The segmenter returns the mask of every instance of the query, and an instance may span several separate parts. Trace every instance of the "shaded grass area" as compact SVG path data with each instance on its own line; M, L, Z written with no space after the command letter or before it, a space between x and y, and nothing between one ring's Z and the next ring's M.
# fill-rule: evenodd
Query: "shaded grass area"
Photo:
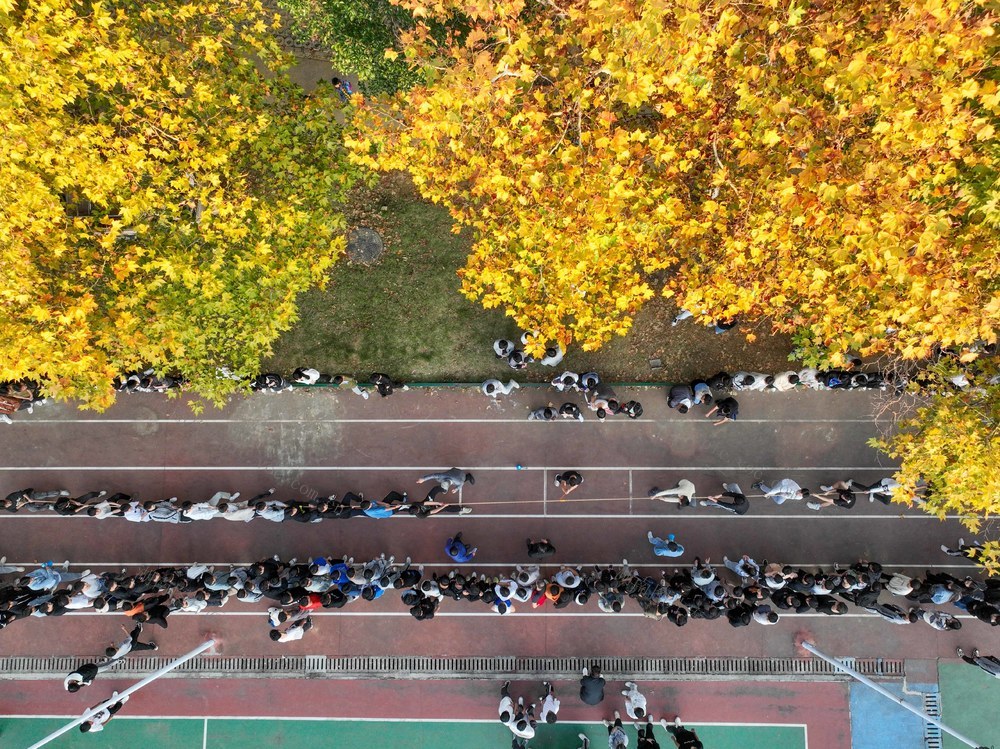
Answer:
M501 310L486 310L460 295L457 270L463 266L473 241L468 228L458 235L451 233L452 221L446 210L419 198L407 176L398 173L385 176L374 189L358 189L346 212L350 226L367 226L378 230L385 238L386 252L369 267L342 260L333 269L327 289L310 291L299 297L299 322L276 342L273 355L263 366L268 370L288 373L298 366L311 366L329 373L348 373L364 378L374 371L383 371L404 380L430 382L469 382L510 375L521 381L546 381L556 374L551 368L534 365L516 374L493 356L492 341L500 336L515 339L521 334ZM672 328L675 306L660 297L646 304L628 336L616 338L594 353L571 348L562 366L578 371L596 370L609 380L623 382L676 381L710 375L721 369L773 372L791 368L787 358L792 346L788 337L770 335L764 322L753 327L759 339L748 344L740 327L721 336L689 319ZM660 358L663 367L651 370L649 359Z

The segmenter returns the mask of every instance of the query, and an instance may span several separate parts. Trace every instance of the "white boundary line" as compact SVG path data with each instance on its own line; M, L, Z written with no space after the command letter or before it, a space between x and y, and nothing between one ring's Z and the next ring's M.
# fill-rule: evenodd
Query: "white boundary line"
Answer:
M491 610L471 611L439 611L435 613L434 618L525 618L605 618L610 620L617 618L648 618L641 612L624 611L614 614L609 614L599 611L553 611L545 612L516 610L513 614L500 615ZM348 611L341 609L333 611L313 611L309 616L316 617L394 618L411 617L409 611ZM781 619L812 619L817 618L828 619L882 619L878 614L855 612L830 616L819 612L803 613L788 613L780 609L776 611ZM170 617L179 616L213 616L254 617L266 621L266 610L244 611L214 611L206 609L200 612L175 611L169 614ZM121 611L102 612L82 610L66 612L63 617L83 616L88 617L113 617L122 615ZM959 619L972 620L976 617L966 614L954 614Z
M176 471L328 471L332 472L377 471L409 471L418 472L440 470L443 466L386 466L382 465L354 466L335 465L327 466L304 465L230 466L192 466L160 465L125 466L106 465L102 466L80 465L76 466L0 466L0 471L10 472L33 471L157 471L161 472ZM875 471L887 475L897 469L892 466L818 466L804 467L782 466L727 466L705 465L683 466L664 465L660 466L574 466L575 470L596 472L625 471L644 471L677 472L686 471L773 472L782 475L809 471L846 472ZM465 471L483 471L526 472L546 470L541 467L523 466L520 470L513 466L464 466Z
M204 718L203 733L203 744L202 749L207 749L208 727L208 717Z
M188 567L196 562L155 562L71 562L70 568L93 568L97 567L120 568ZM513 569L518 562L506 562L484 563L427 562L411 561L411 567L440 568L448 569L457 568L504 568ZM889 568L966 569L980 571L972 562L965 564L938 564L918 563L914 564L886 563L882 566ZM611 566L617 568L622 566L616 562L612 563L591 561L579 562L544 563L537 565L542 569L557 569L564 566L569 567ZM687 567L691 563L682 563L678 565L663 564L659 562L630 562L628 567L639 568ZM256 561L220 562L204 562L200 561L196 563L218 568L249 566ZM833 563L813 562L784 562L788 566L805 568L832 568ZM35 561L17 562L9 560L4 564L29 567L41 564ZM720 570L725 568L721 565L712 565ZM340 560L336 557L331 557L335 562Z
M809 514L751 514L737 516L717 512L709 514L702 511L690 514L670 515L665 512L661 514L631 514L610 512L606 514L568 513L542 514L520 513L485 513L475 512L463 517L462 522L478 519L595 519L608 521L619 520L640 520L644 519L674 522L688 520L719 520L737 522L741 519L770 520L801 519L844 521L849 519L864 520L900 519L907 520L962 520L973 516L947 514L943 518L923 513L905 513L901 511L895 514L854 514L813 511ZM0 514L0 522L8 520L95 520L91 516L85 515L64 516L49 512L22 512L14 514ZM382 519L395 521L418 520L408 515ZM491 503L472 503L465 506L481 507ZM443 515L431 519L439 521L453 518ZM328 522L340 522L348 519L328 518ZM258 524L270 521L258 520ZM116 519L126 523L121 517ZM194 521L200 523L208 521Z
M424 423L530 423L525 416L520 418L382 418L306 418L212 419L152 418L141 419L91 418L65 419L36 419L29 417L14 421L13 427L40 424L188 424L207 425L214 424L309 423L352 423L375 424ZM582 421L562 419L554 422L530 422L535 425L568 423L599 424L656 423L673 425L692 424L711 425L711 421L707 419L651 419L608 419L602 422L595 418ZM792 423L812 424L843 423L878 423L887 419L740 419L729 424Z
M271 721L335 722L410 723L467 723L504 725L495 718L463 718L459 720L452 718L343 717L317 716L300 717L292 716L203 716L165 715L119 715L115 715L115 720L186 720ZM807 723L772 723L768 722L750 723L722 722L684 722L685 726L701 727L798 728L806 729ZM78 716L69 714L63 715L48 714L28 715L8 715L0 715L0 719L24 720L73 718ZM559 721L565 724L597 726L603 726L603 721L594 720ZM623 719L623 727L627 723Z

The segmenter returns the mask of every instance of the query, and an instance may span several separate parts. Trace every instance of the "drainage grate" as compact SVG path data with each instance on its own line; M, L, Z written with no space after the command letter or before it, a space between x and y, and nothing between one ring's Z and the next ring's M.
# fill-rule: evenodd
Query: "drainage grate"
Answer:
M387 679L419 680L424 679L577 679L585 666L598 662L609 679L640 678L647 681L754 679L759 680L785 680L799 678L810 680L844 680L848 678L824 661L810 658L613 658L590 657L537 658L508 656L488 657L475 656L444 658L413 656L356 656L334 657L314 655L283 657L252 657L198 656L170 673L166 678L244 678ZM55 657L0 657L0 680L29 680L62 678L87 658ZM904 676L903 660L848 659L842 659L866 676L888 678ZM113 673L128 678L139 678L167 664L170 659L159 657L131 657L113 669Z
M924 738L926 749L942 749L943 745L941 728L925 721L924 726ZM940 719L941 713L940 697L939 691L923 693L923 708L925 713L933 718Z

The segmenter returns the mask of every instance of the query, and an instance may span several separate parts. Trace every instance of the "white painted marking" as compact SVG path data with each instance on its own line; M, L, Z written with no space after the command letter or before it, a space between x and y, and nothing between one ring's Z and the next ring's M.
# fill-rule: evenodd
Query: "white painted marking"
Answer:
M121 568L186 567L196 563L191 561L181 562L152 561L148 562L72 562L69 568ZM513 569L516 563L512 562L483 563L477 562L460 563L450 562L426 562L412 561L413 566L448 569L457 568L506 568ZM963 564L929 564L922 562L913 564L886 562L883 567L895 569L923 568L928 569L961 569L980 570L977 566L971 563ZM621 567L623 565L602 561L539 563L540 568L582 567L601 566ZM198 564L222 568L233 566L248 566L258 561L210 562L198 560ZM789 566L807 569L816 568L833 568L833 563L810 562L784 562ZM649 562L629 562L629 568L662 568L666 566L656 560ZM8 560L5 564L29 568L40 563L36 561L18 562ZM714 565L719 569L723 569L722 565ZM338 557L331 557L336 561Z
M0 466L0 471L12 472L35 471L124 471L128 472L149 471L165 472L200 471L328 471L332 472L379 471L406 471L421 472L447 470L452 466L346 466L342 465L318 466L291 465L285 466L254 466L250 465L234 466L181 466L169 465L118 466L110 465L102 466L83 465L79 466ZM810 471L845 472L875 471L887 476L897 469L891 466L827 466L805 467L775 466L721 466L707 465L685 466L614 466L577 466L576 470L597 472L634 470L639 471L679 472L686 471L774 472L783 475ZM466 471L518 471L515 466L465 466ZM522 471L543 470L539 468L523 468Z
M624 617L629 618L645 618L642 612L623 611L616 614L608 614L598 611L572 612L554 611L546 612L516 610L514 614L500 615L490 610L476 611L437 611L434 619L443 617L458 618L482 618L567 617L578 618L582 617L595 618L601 617L611 619ZM341 609L334 611L313 611L310 615L314 617L411 617L408 611L348 611ZM817 612L801 613L789 613L777 610L781 619L813 618L836 619L854 618L881 619L877 614L857 612L834 616L830 616ZM206 611L196 613L179 611L171 613L169 617L182 616L229 616L266 618L266 611ZM68 612L62 616L96 616L101 617L122 616L121 612L81 611ZM970 620L976 618L966 614L955 614L956 618Z
M596 425L642 423L669 423L673 427L679 425L695 425L710 426L712 422L706 419L610 419L602 422L596 419L586 419L582 421L561 419L554 422L529 422L526 416L522 418L408 418L404 417L388 419L370 418L298 418L210 419L163 418L143 419L93 418L85 417L70 419L37 419L29 417L19 417L12 426L25 426L39 424L149 424L186 424L205 425L216 424L307 423L351 423L374 424L427 423L529 423L534 426L560 424L583 424ZM726 426L766 423L802 423L806 424L847 423L878 423L890 419L741 419Z
M203 739L203 745L202 749L207 749L208 722L208 718L204 718Z
M353 722L426 723L472 723L497 724L497 718L463 718L459 721L454 718L339 717L295 716L251 716L210 716L204 720L263 721ZM807 724L797 723L772 723L768 722L752 723L717 722L685 722L686 726L701 727L713 726L722 727L736 727L805 728ZM133 713L126 715L115 715L115 721L132 720L194 720L198 716L168 715L141 715ZM9 715L0 715L0 719L34 720L39 719L73 718L78 716L68 714L64 715L47 714L29 715ZM585 725L603 725L603 721L595 720L573 720L568 723Z

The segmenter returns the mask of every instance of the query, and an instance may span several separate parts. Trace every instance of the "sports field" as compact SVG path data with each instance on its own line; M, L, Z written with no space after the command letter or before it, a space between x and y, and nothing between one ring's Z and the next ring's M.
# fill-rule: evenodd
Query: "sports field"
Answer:
M428 749L432 747L462 747L466 749L493 749L509 745L511 733L497 722L265 719L229 718L179 718L151 719L122 716L112 720L100 736L84 735L75 729L49 744L52 748L131 749L140 746L149 749L219 749L271 747L335 747L339 749L369 749L375 745L395 749ZM716 749L745 749L749 747L767 747L771 749L807 749L806 727L801 725L713 725L692 725L706 745ZM49 717L0 717L0 746L12 749L23 749L65 724L71 718ZM579 747L578 732L587 733L596 749L606 745L607 731L601 723L560 723L553 726L539 726L536 736L530 743L532 749L563 749ZM672 745L664 730L657 728L658 738L664 748ZM630 745L636 744L634 729L629 729Z

